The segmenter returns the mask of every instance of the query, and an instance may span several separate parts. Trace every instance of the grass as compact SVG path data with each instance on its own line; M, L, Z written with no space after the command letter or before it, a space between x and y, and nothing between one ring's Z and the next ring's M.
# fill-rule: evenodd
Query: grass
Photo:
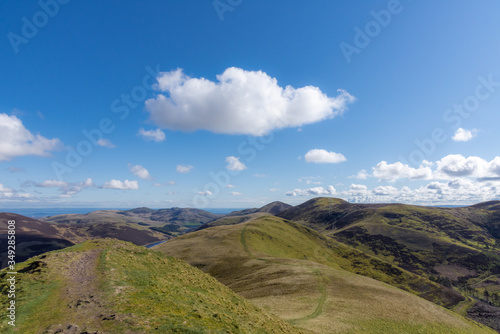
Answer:
M355 270L363 271L366 276L373 276L406 287L412 292L419 293L412 289L424 285L418 277L325 237L303 226L270 216L266 216L233 226L219 226L191 233L169 241L153 249L181 258L209 273L236 292L251 300L261 307L301 327L320 333L372 333L384 329L386 333L401 333L401 329L411 332L441 333L445 327L449 333L495 333L485 327L469 321L454 313L414 295L370 278L354 274ZM391 328L387 329L386 324L396 324ZM427 282L431 291L434 283Z
M39 333L52 329L78 325L78 330L98 331L104 333L147 333L151 332L170 333L307 333L258 308L208 275L180 260L125 242L114 240L100 240L87 242L59 251L51 252L18 265L18 270L25 268L35 261L46 263L38 273L18 273L18 294L17 325L14 331L8 327L4 313L0 316L0 333ZM93 262L86 263L85 271L96 267L95 280L91 282L84 282L85 288L80 295L74 293L77 288L71 277L79 261L93 252L98 252ZM79 307L72 298L85 299L88 291L100 302ZM3 293L0 300L3 310L7 301ZM5 290L5 280L1 280L1 288Z

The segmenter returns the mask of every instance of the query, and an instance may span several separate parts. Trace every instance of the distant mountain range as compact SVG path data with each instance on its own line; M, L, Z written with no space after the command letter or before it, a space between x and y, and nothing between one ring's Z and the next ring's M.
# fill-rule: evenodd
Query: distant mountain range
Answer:
M179 258L200 269L265 311L258 314L268 320L258 320L278 332L328 333L333 328L339 333L495 333L491 330L468 319L466 317L500 331L500 201L482 203L467 207L423 207L403 204L354 204L335 198L315 198L294 207L277 201L260 208L235 211L224 216L196 209L181 208L155 210L143 207L131 210L97 210L83 215L73 214L48 217L43 222L10 213L0 213L0 234L5 238L7 218L17 222L19 261L37 255L39 258L19 265L28 268L38 261L55 268L60 264L44 259L42 253L60 249L92 239L110 238L146 245L157 241L169 240L151 249ZM115 251L123 255L128 251L132 263L144 261L134 256L150 258L152 253L108 239L92 244L106 253ZM155 274L146 274L143 282L150 282L152 291L167 291L162 287L171 284ZM126 298L135 298L126 291L144 291L146 297L149 287L131 282L130 288L115 287ZM239 331L230 326L244 318L221 318L222 328L230 332L253 333L249 328ZM77 316L73 322L66 325L105 329L103 321L91 324L79 321ZM26 283L39 274L50 275L44 265L32 272L26 268ZM191 320L194 313L183 313L187 323L197 324L197 329L209 324ZM116 257L107 259L110 269L122 266ZM201 310L203 305L189 299L194 310ZM116 319L130 319L128 316L113 310ZM220 309L229 307L224 301L217 304ZM138 270L146 273L153 269L146 266ZM183 284L191 284L187 275ZM2 242L2 259L6 258ZM131 249L122 254L120 248ZM266 311L279 317L273 318Z

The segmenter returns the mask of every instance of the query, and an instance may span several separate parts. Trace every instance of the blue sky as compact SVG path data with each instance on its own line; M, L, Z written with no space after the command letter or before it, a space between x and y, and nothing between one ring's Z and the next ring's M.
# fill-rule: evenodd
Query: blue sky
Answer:
M0 4L0 206L6 207L203 207L256 207L278 199L295 205L315 196L337 196L353 202L400 202L420 204L469 204L500 198L500 112L500 41L499 2L491 0L474 3L467 1L313 1L109 1L44 0L38 1L5 1Z

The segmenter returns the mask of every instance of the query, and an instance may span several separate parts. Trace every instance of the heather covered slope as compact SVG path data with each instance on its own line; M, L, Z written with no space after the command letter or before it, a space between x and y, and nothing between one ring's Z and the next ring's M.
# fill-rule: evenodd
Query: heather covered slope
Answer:
M10 333L158 333L307 333L258 308L211 277L181 261L130 243L114 240L94 240L65 249L44 254L17 265L18 276L17 289L17 323L14 332L6 322L5 312L0 313L0 333ZM6 290L5 269L0 274L0 290ZM5 310L7 299L3 292L0 296L0 306Z
M186 232L203 224L221 217L221 215L198 209L184 208L155 209L143 208L138 208L134 209L121 211L119 210L99 210L83 214L66 214L47 217L42 220L48 222L62 224L85 224L108 223L123 223L148 227L150 230L161 232L170 236L175 236Z
M341 244L302 226L269 215L235 225L209 228L176 238L153 248L167 254L180 258L210 274L232 289L265 309L298 326L319 333L486 333L494 332L417 296L418 294L445 304L458 303L461 296L457 293ZM400 287L400 289L381 282L386 282Z

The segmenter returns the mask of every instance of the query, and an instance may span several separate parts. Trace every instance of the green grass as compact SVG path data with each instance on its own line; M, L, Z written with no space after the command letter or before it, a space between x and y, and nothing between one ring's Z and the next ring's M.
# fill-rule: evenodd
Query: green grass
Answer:
M64 328L68 325L78 325L80 330L99 331L103 333L147 333L151 332L168 333L306 333L306 331L295 328L286 322L263 311L201 271L180 260L125 242L113 240L100 240L87 242L62 250L48 253L18 265L18 270L25 268L34 261L40 261L46 264L39 273L18 273L18 294L17 325L13 331L8 327L4 312L0 317L0 333L42 333L52 326L59 324ZM99 252L95 262L86 264L89 268L96 266L95 279L87 289L100 300L99 306L91 304L86 308L68 307L76 303L66 291L77 289L68 276L75 261L91 251ZM6 308L7 297L2 293L0 301L2 309ZM95 318L97 314L113 315L109 320ZM5 290L5 280L2 280L0 288ZM0 275L6 274L4 269Z
M181 258L209 273L235 291L250 299L263 308L298 326L320 333L373 333L391 323L398 324L389 333L400 333L400 329L417 331L426 330L430 333L441 333L441 329L447 328L449 333L495 333L493 331L469 321L454 313L416 296L367 277L356 275L356 271L405 288L414 293L424 293L414 290L425 286L430 294L434 286L436 296L426 296L438 300L440 286L327 238L303 226L270 216L266 216L239 225L215 227L191 233L169 241L154 248L167 254Z

